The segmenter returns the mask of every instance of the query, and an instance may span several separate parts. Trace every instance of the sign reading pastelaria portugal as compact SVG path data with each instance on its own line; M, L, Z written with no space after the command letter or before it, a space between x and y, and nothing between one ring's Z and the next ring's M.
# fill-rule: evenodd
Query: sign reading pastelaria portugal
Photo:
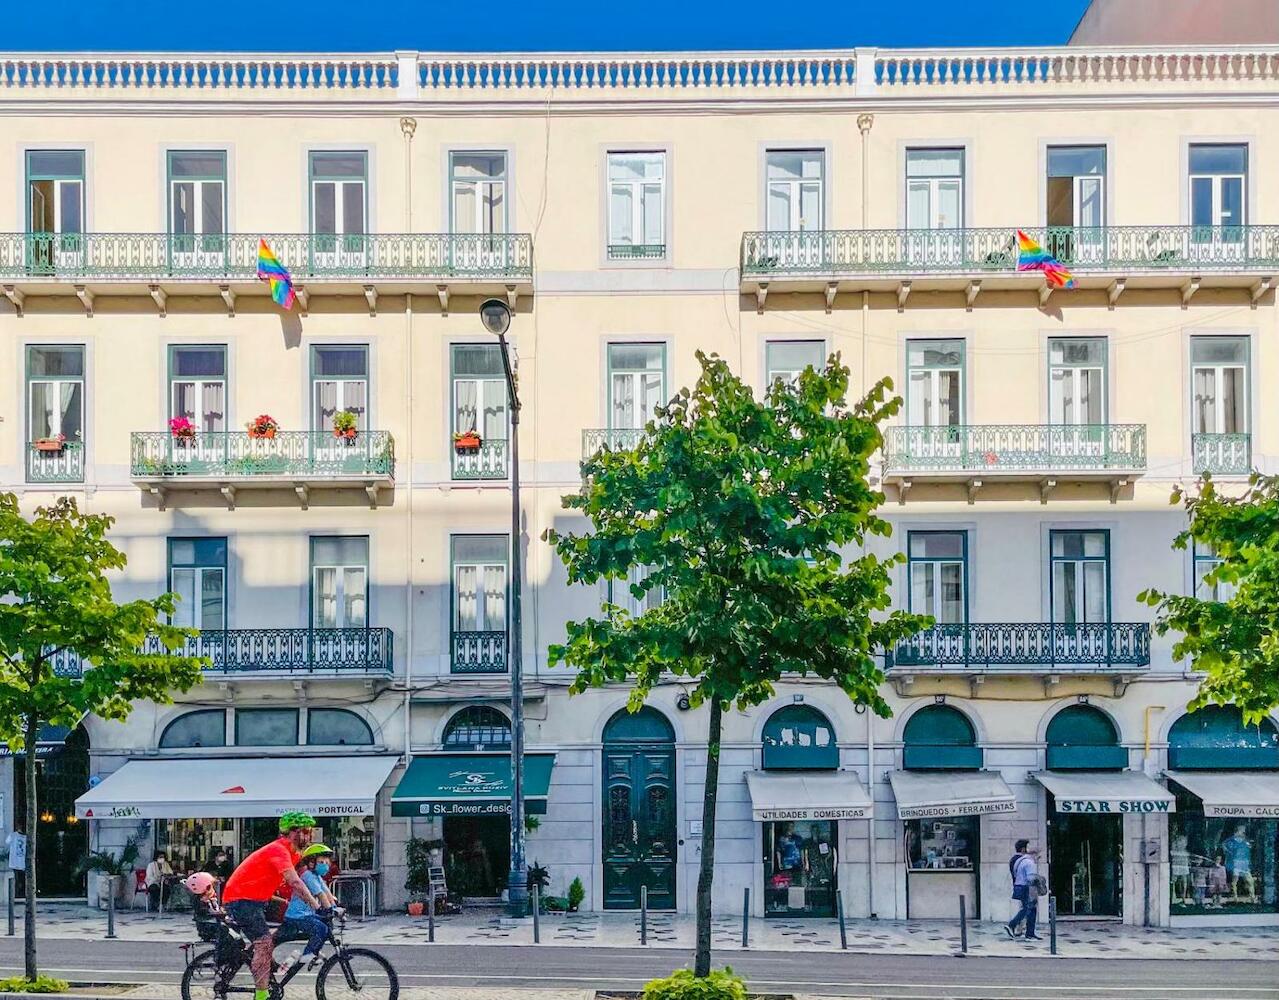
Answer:
M1012 813L1016 811L1016 801L1005 800L1001 801L984 801L950 802L932 805L898 806L899 819L912 819L943 818L967 815L977 815L1003 813Z

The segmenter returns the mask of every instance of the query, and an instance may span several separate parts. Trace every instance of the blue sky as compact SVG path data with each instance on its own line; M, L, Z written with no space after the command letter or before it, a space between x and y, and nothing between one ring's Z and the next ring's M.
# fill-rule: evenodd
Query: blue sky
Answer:
M400 49L437 50L638 50L831 48L867 45L890 47L1063 44L1087 4L1087 0L848 0L812 0L806 3L751 0L651 0L639 4L604 0L451 0L389 0L354 4L347 0L63 0L52 17L44 3L7 3L0 50L367 51Z

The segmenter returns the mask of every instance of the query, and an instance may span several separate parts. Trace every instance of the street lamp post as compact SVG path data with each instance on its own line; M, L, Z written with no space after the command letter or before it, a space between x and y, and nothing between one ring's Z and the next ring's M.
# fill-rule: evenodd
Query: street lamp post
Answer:
M511 525L510 654L508 661L511 690L511 757L510 866L508 880L508 909L511 916L522 917L528 913L528 898L524 819L524 726L522 668L522 615L521 606L522 570L520 508L519 437L520 403L506 335L512 316L510 308L501 299L488 299L480 305L480 316L485 329L498 337L507 387L510 422Z

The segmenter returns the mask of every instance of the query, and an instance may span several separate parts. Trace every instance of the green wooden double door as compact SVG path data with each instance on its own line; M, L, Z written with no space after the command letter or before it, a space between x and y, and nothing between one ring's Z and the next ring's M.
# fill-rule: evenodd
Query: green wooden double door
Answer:
M609 909L634 909L640 906L642 887L647 887L648 908L662 910L676 908L676 832L674 756L673 744L608 744L604 748L603 817L603 852L604 908Z

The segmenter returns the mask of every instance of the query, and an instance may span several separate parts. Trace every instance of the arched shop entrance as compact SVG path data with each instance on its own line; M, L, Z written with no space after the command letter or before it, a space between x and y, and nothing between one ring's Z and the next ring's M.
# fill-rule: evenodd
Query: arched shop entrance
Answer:
M1061 915L1118 917L1122 915L1123 879L1123 813L1106 811L1067 811L1050 790L1048 796L1047 846L1050 887ZM1088 705L1072 705L1058 712L1049 723L1046 734L1048 769L1061 772L1120 772L1126 767L1128 753L1119 743L1118 734L1111 720L1101 711Z
M492 815L445 815L442 820L442 834L447 884L450 890L470 898L498 897L508 883L510 863L510 812ZM461 710L451 718L446 726L443 739L444 748L450 751L509 752L511 736L509 721L503 713L491 706L471 706Z
M40 897L84 896L86 879L79 869L88 849L87 824L75 818L75 799L89 788L89 740L82 726L70 731L60 727L44 726L40 732L37 749L37 789L38 818L36 826L36 890ZM14 773L14 830L26 833L26 788L25 755L15 755L12 761ZM20 894L25 891L24 876L18 873L16 891Z
M648 906L654 909L674 909L676 902L676 837L674 732L668 720L657 711L646 706L634 714L622 709L605 726L603 754L603 818L602 822L603 902L606 909L631 909L640 907L641 887L647 887Z

